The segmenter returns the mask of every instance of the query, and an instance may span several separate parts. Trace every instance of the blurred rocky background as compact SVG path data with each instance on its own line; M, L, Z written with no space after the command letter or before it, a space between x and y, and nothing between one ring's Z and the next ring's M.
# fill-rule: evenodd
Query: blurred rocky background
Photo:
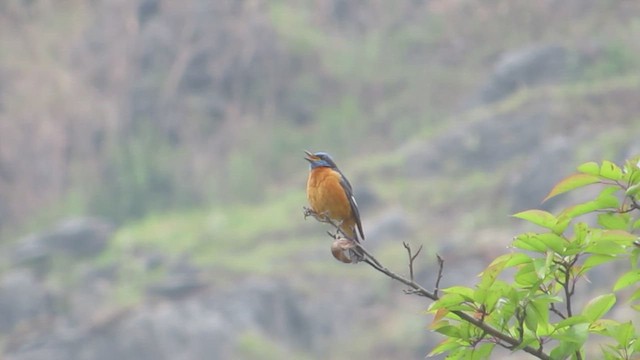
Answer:
M468 0L387 1L311 0L3 0L0 4L0 347L3 358L16 360L199 359L421 359L441 338L428 330L427 301L402 294L403 288L362 265L348 266L332 259L324 225L301 218L307 169L302 149L329 151L353 183L361 208L368 248L395 271L407 273L403 241L425 247L417 265L419 280L429 288L436 279L435 252L445 257L444 286L474 283L474 276L496 256L506 251L512 236L523 230L523 224L508 217L517 211L540 206L551 211L576 199L540 203L553 184L585 160L619 160L640 153L640 2L621 0L472 1ZM605 277L580 284L584 293L609 285Z

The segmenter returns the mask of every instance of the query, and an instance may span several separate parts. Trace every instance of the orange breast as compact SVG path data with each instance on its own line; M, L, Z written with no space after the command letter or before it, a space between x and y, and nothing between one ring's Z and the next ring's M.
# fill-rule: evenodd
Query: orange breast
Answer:
M332 219L343 222L343 226L348 224L353 227L353 217L349 201L340 182L340 174L332 169L324 167L321 167L310 170L307 186L307 197L312 210L319 214L326 214Z

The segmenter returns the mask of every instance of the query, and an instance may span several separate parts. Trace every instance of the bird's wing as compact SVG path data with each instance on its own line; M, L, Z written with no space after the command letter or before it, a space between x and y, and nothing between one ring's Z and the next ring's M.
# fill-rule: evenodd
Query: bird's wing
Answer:
M363 241L364 240L364 236L360 216L359 211L353 192L351 185L346 177L338 170L340 174L340 183L345 192L346 195L349 201L352 212L355 219L358 230Z

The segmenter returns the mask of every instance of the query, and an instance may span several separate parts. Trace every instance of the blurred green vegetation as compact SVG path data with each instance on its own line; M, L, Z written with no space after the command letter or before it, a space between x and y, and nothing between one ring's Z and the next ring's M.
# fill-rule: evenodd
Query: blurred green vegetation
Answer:
M154 210L161 209L181 208L199 205L194 190L184 186L184 175L176 171L176 164L182 157L180 148L168 144L161 136L150 121L145 121L143 126L134 133L121 140L108 156L108 166L102 176L110 181L99 182L99 188L91 189L88 207L95 214L104 216L117 222L122 222L131 218L138 218Z
M324 225L301 220L307 165L301 150L330 151L357 189L369 188L376 202L363 212L368 222L395 205L407 212L413 235L375 245L377 256L392 268L404 268L407 255L398 250L401 240L424 244L423 257L431 259L443 239L450 245L476 237L476 230L506 225L509 210L501 191L524 159L518 156L490 171L479 168L468 169L440 153L443 168L432 174L407 177L407 148L435 143L439 136L494 116L510 117L537 107L548 108L554 125L548 136L571 137L580 124L592 141L570 148L578 160L591 157L595 143L602 156L612 158L640 131L637 104L640 75L640 9L636 3L617 1L587 5L575 0L560 3L518 2L499 0L484 2L343 2L302 0L241 3L236 9L217 9L231 21L211 21L211 14L189 18L177 7L165 6L148 25L139 20L135 1L117 5L79 0L63 3L38 0L0 4L0 240L8 242L27 232L42 230L63 217L89 214L103 216L119 226L105 253L84 263L55 260L56 286L79 282L79 269L88 264L116 270L118 281L112 301L119 306L135 305L145 299L145 288L164 280L169 266L184 260L207 270L212 282L229 282L253 274L287 278L367 279L366 270L331 262ZM531 88L524 87L497 102L473 107L467 105L492 76L492 67L505 53L534 44L559 44L585 58L571 63L570 77L564 81ZM408 314L394 319L378 334L368 334L355 345L347 338L335 358L367 356L390 342L415 344L423 318ZM248 332L238 340L239 358L303 358L260 334ZM162 266L149 267L147 254L162 258ZM389 293L387 285L375 283L377 297Z
M275 341L267 338L263 334L253 331L248 331L237 339L235 359L256 359L275 360L287 358L303 359L308 359L310 358L304 354L298 353L293 354L291 350L285 349Z
M539 101L561 100L590 119L600 117L619 106L618 102L591 105L591 97L637 88L640 59L638 46L632 41L640 26L632 17L602 24L601 18L615 12L616 8L594 9L578 21L568 22L554 16L555 8L496 0L482 6L485 15L476 14L469 3L448 11L407 4L377 4L365 9L350 4L345 11L369 11L377 20L360 19L358 24L343 20L326 9L314 9L309 0L268 2L265 13L245 13L249 16L264 16L271 51L263 59L256 55L257 71L240 67L238 57L222 65L207 57L209 49L199 49L203 59L191 58L193 64L210 61L209 67L198 65L195 86L185 70L172 93L168 79L175 64L162 59L181 56L181 50L168 47L145 55L161 55L146 67L136 63L137 57L130 56L132 83L124 81L110 89L109 82L116 82L116 73L85 69L55 52L37 60L58 71L49 84L61 77L77 76L77 82L89 82L89 87L68 85L65 93L55 98L61 119L69 112L66 97L86 92L87 103L105 93L119 100L105 105L115 107L122 119L110 124L105 113L96 113L94 121L82 128L85 113L71 113L81 120L66 122L70 134L86 130L76 138L69 134L69 169L59 169L68 185L59 195L35 207L10 230L3 226L2 236L37 229L65 215L98 214L122 225L104 259L132 256L136 248L151 248L171 256L186 255L198 263L237 272L278 272L278 259L291 257L308 244L308 224L299 224L306 172L302 149L331 151L350 175L372 189L383 204L400 204L420 216L468 202L483 203L462 222L471 227L494 222L489 210L502 205L482 202L483 196L494 193L511 168L508 163L496 173L459 169L457 164L446 164L445 172L457 179L453 188L449 178L416 179L401 177L406 160L397 149L409 143L425 143L457 125L517 111ZM592 53L567 82L521 90L499 102L468 110L460 107L489 76L490 64L506 51L524 44L556 42L575 50L593 47ZM109 40L91 32L82 34L93 18L118 22L99 12L101 7L59 8L35 1L38 16L31 23L56 30L48 38L30 38L45 50L70 40L81 50L84 42ZM4 35L0 44L1 61L23 69L27 66L8 54L17 50L23 57L26 50ZM529 19L515 32L511 22L528 17L550 22L543 29ZM257 53L261 50L250 37L235 39ZM602 143L614 147L619 135L602 135ZM15 3L12 9L26 21L28 12ZM104 43L97 54L122 51ZM203 33L225 30L198 23ZM559 118L571 116L565 108L553 109ZM173 96L162 101L160 87ZM629 124L638 116L617 113L619 118L630 117ZM230 47L232 56L243 51Z
M116 235L113 242L115 248L124 249L131 246L149 246L177 255L196 251L203 256L202 245L209 245L222 253L234 249L243 250L252 245L256 237L261 236L268 238L276 236L279 231L291 228L291 219L297 217L302 212L300 204L305 202L302 194L291 193L287 196L257 205L232 205L207 209L197 209L150 215L127 226L122 227Z
M257 204L270 199L274 189L296 188L305 164L298 162L302 149L327 150L341 161L388 152L409 141L428 139L457 121L513 109L537 96L561 97L574 91L609 91L635 85L640 67L639 46L633 41L640 27L632 16L622 16L616 5L585 7L586 15L569 23L560 15L580 7L572 2L561 8L497 0L481 5L482 17L473 4L445 5L377 4L366 7L347 3L341 11L353 15L361 11L368 16L344 20L333 5L314 7L313 2L303 0L265 2L266 13L243 7L243 15L265 17L259 32L269 35L264 40L271 50L263 50L251 36L233 38L240 45L226 49L230 60L218 63L207 48L187 41L130 54L125 49L151 30L142 27L122 49L111 43L103 24L122 21L98 5L54 7L38 0L30 5L11 4L4 20L20 19L24 26L50 29L48 37L28 36L41 55L33 60L53 70L41 82L65 89L35 110L44 115L54 103L57 117L69 130L66 140L69 157L52 175L50 181L69 185L41 189L49 194L47 202L18 202L20 190L0 187L19 218L2 227L4 236L37 227L56 217L82 212L102 215L120 224L153 213L219 204ZM466 113L454 114L488 75L488 65L503 52L523 44L556 42L575 50L593 49L585 64L578 65L569 83L519 92L501 102ZM29 62L19 61L29 50L22 44L11 41L11 33L6 31L0 42L1 61L20 71L30 71ZM193 34L227 31L222 24L194 23ZM40 92L26 88L3 95L25 105L27 94ZM95 63L96 56L120 54L127 63ZM243 67L243 47L253 50L252 66ZM84 110L73 109L72 97L77 97L89 104ZM620 15L619 22L602 22L603 17ZM123 5L118 12L137 11L132 5ZM101 45L93 51L86 47L93 42ZM175 63L183 55L192 62ZM122 65L122 75L114 71L116 64ZM158 23L172 31L173 23ZM21 118L7 112L4 117ZM66 156L53 151L50 156ZM65 51L74 55L72 62Z

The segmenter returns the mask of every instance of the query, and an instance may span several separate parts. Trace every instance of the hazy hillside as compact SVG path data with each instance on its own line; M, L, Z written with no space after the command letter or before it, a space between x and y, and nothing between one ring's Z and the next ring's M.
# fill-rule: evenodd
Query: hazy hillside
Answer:
M0 333L5 356L15 359L331 358L421 358L440 338L427 330L430 319L421 312L428 304L404 295L399 287L362 266L339 265L330 255L324 226L301 217L307 168L302 149L330 151L354 186L362 212L368 247L400 272L406 266L401 241L425 245L419 277L431 284L435 251L445 255L445 284L469 283L490 257L502 252L522 225L507 215L538 205L551 186L584 160L621 159L640 152L640 3L629 1L488 1L444 0L400 2L328 0L247 1L171 0L95 1L8 0L0 3L0 237L4 251L0 281Z

